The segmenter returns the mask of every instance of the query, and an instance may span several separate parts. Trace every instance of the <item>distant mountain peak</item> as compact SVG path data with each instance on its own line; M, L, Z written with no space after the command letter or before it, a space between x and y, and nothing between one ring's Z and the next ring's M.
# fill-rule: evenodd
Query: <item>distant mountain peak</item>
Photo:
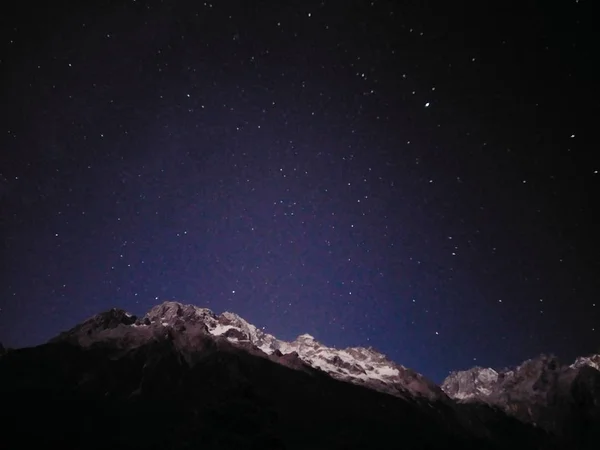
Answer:
M313 336L307 333L305 333L300 335L295 339L298 340L305 340L314 341L315 339Z
M145 315L143 319L152 322L159 321L163 323L171 324L178 320L193 322L211 322L215 317L214 313L210 310L206 308L201 308L194 305L186 304L174 301L166 301L151 308Z
M581 392L600 392L600 355L592 355L578 358L572 365L561 365L557 357L551 354L542 354L537 357L529 359L514 367L498 370L478 366L462 371L453 372L442 382L442 388L445 393L457 401L469 403L482 403L497 407L524 422L536 424L547 430L557 431L557 424L563 423L562 419L572 408L583 408L585 414L595 415L600 411L588 412L586 408L592 411L600 406L595 399L586 406L589 401L578 398Z

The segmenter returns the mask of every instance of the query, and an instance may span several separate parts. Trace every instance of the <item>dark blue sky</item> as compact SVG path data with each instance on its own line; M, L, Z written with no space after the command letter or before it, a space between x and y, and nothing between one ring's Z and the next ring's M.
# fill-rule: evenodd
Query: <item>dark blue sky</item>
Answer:
M540 2L406 2L270 2L113 1L101 7L64 3L33 14L23 6L1 18L0 58L0 228L2 243L0 298L0 341L11 347L37 345L95 313L117 306L141 315L156 303L173 299L220 311L231 310L280 338L289 340L306 331L329 346L371 345L395 360L440 382L449 371L477 365L503 367L546 352L568 359L600 349L596 201L592 194L600 182L592 137L592 118L599 114L592 97L594 69L591 1ZM40 27L39 14L48 18Z

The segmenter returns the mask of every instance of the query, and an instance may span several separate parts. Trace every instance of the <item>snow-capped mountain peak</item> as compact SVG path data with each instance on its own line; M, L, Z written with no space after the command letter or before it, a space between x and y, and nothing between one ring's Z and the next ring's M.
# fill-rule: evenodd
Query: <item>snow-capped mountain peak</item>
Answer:
M177 302L171 301L167 301L152 308L146 313L142 319L142 323L147 325L150 323L159 323L165 326L173 325L178 321L182 321L190 323L204 323L208 327L214 327L217 321L215 314L210 310L206 308L201 308L194 305L187 305Z
M295 339L298 341L315 341L315 338L311 335L307 333L300 335Z
M267 354L271 354L273 350L273 344L277 341L275 337L269 334L264 332L235 313L229 312L224 312L217 317L218 325L214 328L209 328L209 332L215 336L222 336L233 342L241 342L248 341Z
M465 400L473 398L480 398L489 396L493 392L493 387L498 380L499 374L493 369L476 366L466 371L454 372L446 379L442 387L446 392L454 398L460 400Z
M600 355L592 355L578 358L572 365L562 365L554 355L542 355L525 361L516 367L497 371L491 368L475 367L464 371L452 372L442 384L442 388L449 397L462 402L487 404L497 407L524 422L533 423L548 430L555 430L569 408L583 406L593 409L600 406L600 402L595 399L600 391ZM592 397L582 401L581 392L591 393Z
M87 346L99 341L114 340L123 335L129 345L138 345L149 339L163 335L168 332L184 335L192 329L214 339L224 339L243 348L250 344L275 361L286 355L296 354L303 363L313 368L324 372L337 379L362 385L398 396L423 396L432 400L446 397L439 387L421 375L390 360L384 355L371 348L355 347L340 349L325 346L308 333L301 334L292 342L281 340L263 331L233 312L227 312L217 315L209 309L172 301L168 301L151 308L140 320L123 310L114 310L94 316L71 330L58 336L55 340L66 340Z

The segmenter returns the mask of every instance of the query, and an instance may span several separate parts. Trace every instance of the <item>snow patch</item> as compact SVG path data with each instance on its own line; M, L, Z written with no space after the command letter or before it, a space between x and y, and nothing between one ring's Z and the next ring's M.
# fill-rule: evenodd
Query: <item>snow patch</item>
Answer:
M230 329L232 329L237 328L231 325L225 325L217 324L214 328L210 330L210 333L216 336L222 335Z
M311 335L307 333L301 335L296 339L311 340L315 340L315 338Z
M459 400L465 400L470 399L475 397L475 394L467 392L461 391L459 391L452 397Z
M482 387L478 387L477 389L479 393L483 394L483 395L487 396L491 395L492 391L490 388Z
M268 355L271 355L274 351L268 344L264 344L260 346L258 346L259 349Z
M494 370L490 368L485 368L480 371L478 375L478 379L484 383L493 383L497 381L498 379L498 373Z
M385 366L375 369L375 372L381 375L390 377L395 376L399 376L399 372L398 369L388 366Z

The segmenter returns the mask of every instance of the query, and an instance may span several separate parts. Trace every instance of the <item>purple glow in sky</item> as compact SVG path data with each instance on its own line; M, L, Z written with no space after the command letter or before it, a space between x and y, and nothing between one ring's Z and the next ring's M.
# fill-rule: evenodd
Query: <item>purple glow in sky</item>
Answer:
M543 2L504 2L466 7L445 2L421 7L390 2L303 2L293 7L282 2L127 2L102 6L48 7L45 27L22 5L1 19L0 69L4 77L0 100L0 233L3 243L0 294L0 342L15 347L39 344L91 315L116 306L141 315L155 304L172 299L220 311L230 310L281 339L289 340L306 331L328 346L373 346L398 362L440 382L449 371L477 365L503 367L546 352L566 359L598 350L600 328L596 206L592 194L600 180L592 153L593 77L591 2L567 2L559 8Z

